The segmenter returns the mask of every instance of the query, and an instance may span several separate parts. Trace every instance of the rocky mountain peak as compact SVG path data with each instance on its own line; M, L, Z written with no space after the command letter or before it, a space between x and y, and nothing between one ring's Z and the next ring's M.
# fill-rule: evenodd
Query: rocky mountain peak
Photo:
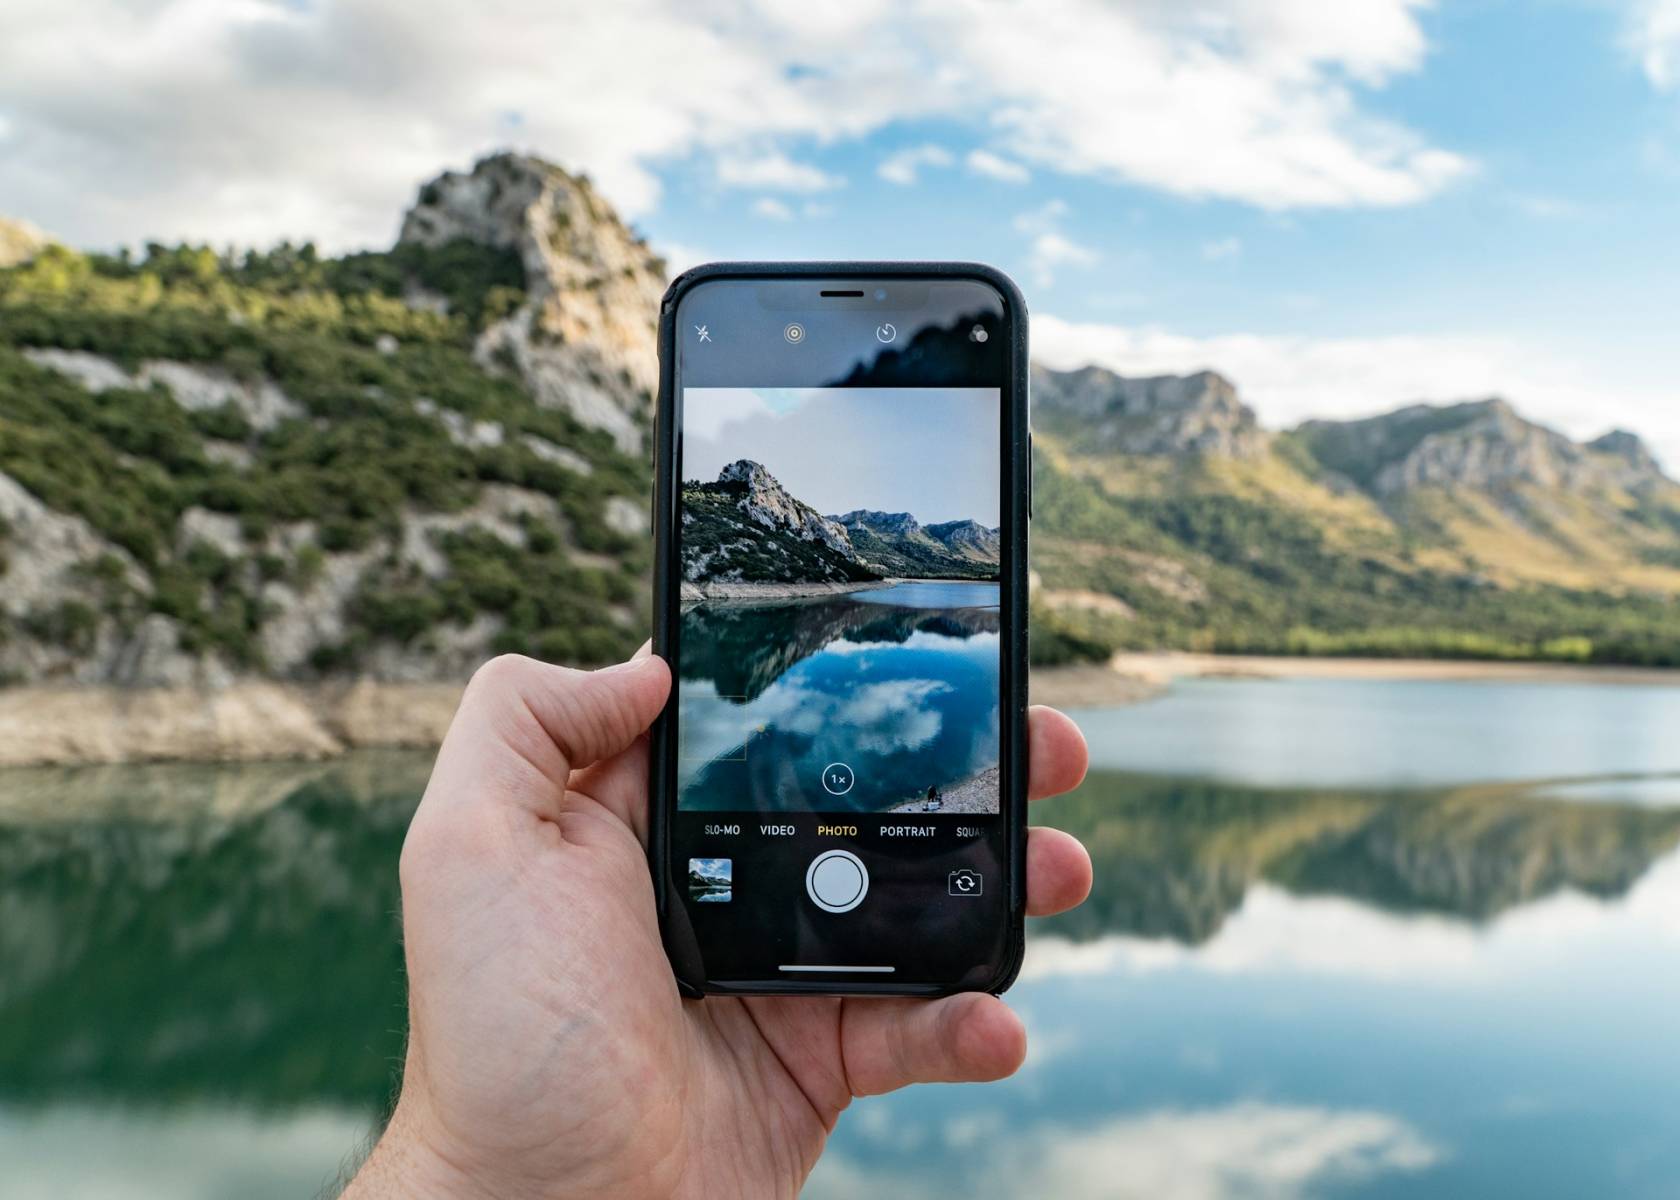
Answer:
M1077 370L1057 371L1035 366L1032 375L1033 404L1044 427L1069 439L1073 446L1082 451L1143 455L1186 455L1249 459L1264 456L1270 444L1252 409L1242 402L1232 382L1214 372L1135 378L1123 377L1102 367L1088 366Z
M0 269L23 264L35 257L50 241L38 228L24 221L0 217Z
M1660 473L1661 467L1656 457L1637 434L1623 429L1614 429L1587 443L1589 449L1617 458L1635 470Z
M608 430L626 451L639 451L657 384L656 317L666 280L665 263L622 221L587 179L533 156L503 152L479 160L468 173L449 171L425 184L404 219L399 241L437 247L460 238L516 253L523 264L529 300L517 313L486 328L477 348L480 361L491 367L511 360L542 404L567 410L587 425Z
M761 464L751 459L739 459L725 466L720 472L718 478L718 483L743 485L751 492L778 492L783 495L787 494L772 474Z
M979 561L998 563L1001 557L1000 530L989 528L970 518L930 525L924 528L927 534L961 556Z
M788 531L807 541L817 541L840 553L851 557L854 553L849 535L841 524L816 512L811 506L793 497L763 464L742 458L725 466L718 476L718 484L742 493L738 505L748 518L769 529Z
M922 532L923 528L910 512L888 512L860 509L829 518L849 528L855 526L889 537L909 537Z

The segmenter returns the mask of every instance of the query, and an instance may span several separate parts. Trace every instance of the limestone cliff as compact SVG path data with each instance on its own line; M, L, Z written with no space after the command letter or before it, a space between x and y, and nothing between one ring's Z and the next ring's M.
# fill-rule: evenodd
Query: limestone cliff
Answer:
M652 399L657 386L656 317L666 280L664 264L597 194L588 179L531 156L504 152L481 160L468 173L446 172L425 185L403 222L399 243L436 247L461 239L516 252L524 270L528 299L517 311L483 330L475 354L484 365L512 364L540 403L567 411L587 425L609 431L622 449L636 453L650 424Z

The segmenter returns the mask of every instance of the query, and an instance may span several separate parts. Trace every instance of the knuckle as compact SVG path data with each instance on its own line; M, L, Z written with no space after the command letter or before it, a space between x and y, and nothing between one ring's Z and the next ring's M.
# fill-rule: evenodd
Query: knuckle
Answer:
M469 689L481 692L500 692L517 689L531 678L539 664L535 660L519 654L505 653L490 659L477 668L469 683Z

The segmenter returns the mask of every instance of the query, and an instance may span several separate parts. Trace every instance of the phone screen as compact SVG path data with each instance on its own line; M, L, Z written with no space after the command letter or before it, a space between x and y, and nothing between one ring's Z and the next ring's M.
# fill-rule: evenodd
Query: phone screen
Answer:
M666 566L674 586L675 733L669 819L668 904L679 905L683 942L709 986L869 984L900 989L984 986L1006 957L1012 888L1004 776L1007 737L1005 677L1013 541L1007 532L1010 334L1003 296L980 281L795 281L702 283L685 296L678 315L674 519Z

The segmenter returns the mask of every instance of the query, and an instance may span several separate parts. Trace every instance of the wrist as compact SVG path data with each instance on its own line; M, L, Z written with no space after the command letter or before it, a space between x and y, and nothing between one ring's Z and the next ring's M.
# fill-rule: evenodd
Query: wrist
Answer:
M418 1120L401 1101L370 1154L341 1196L341 1200L459 1200L483 1200L506 1193L496 1192L481 1175L457 1163L441 1150L438 1139L426 1135L424 1122Z

